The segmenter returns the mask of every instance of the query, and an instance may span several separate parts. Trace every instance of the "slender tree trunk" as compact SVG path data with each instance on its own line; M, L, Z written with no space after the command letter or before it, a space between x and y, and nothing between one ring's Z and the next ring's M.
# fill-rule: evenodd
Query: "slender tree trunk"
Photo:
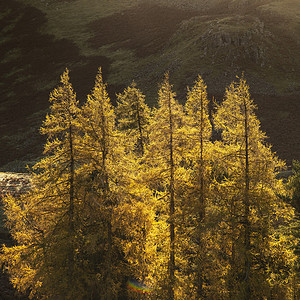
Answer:
M244 123L245 129L245 184L244 207L244 223L245 231L244 236L245 258L245 267L244 265L245 271L244 275L245 289L245 300L251 299L250 275L251 264L250 255L251 246L250 239L250 213L249 192L250 188L249 169L249 144L248 121L248 112L247 105L244 99L245 119L245 125Z
M141 120L140 113L140 109L138 101L138 98L137 100L137 112L138 126L140 137L140 148L142 156L144 155L144 140L143 136Z
M232 236L231 250L231 254L229 259L230 269L230 274L228 282L229 298L229 299L233 299L234 295L234 288L236 277L235 270L236 272L236 264L235 266L236 258L236 242L234 236L234 227L232 223L230 225L230 229Z
M205 217L205 206L204 187L204 147L203 134L204 126L203 105L203 101L201 98L201 115L200 122L201 126L200 131L200 203L201 206L200 211L200 216L201 220L199 221L203 222Z
M171 100L169 95L169 127L170 131L169 150L170 158L169 156L170 170L170 182L169 186L170 202L169 211L170 233L170 249L169 272L169 300L173 300L174 298L175 271L175 226L174 222L175 206L175 202L174 179L174 168L173 145L173 124L172 115Z
M108 239L108 248L107 255L108 267L107 274L108 279L107 284L108 284L107 289L107 293L108 299L114 299L112 292L112 243L113 245L112 238L113 238L112 229L111 219L112 215L112 210L113 209L109 208L108 220L107 221Z
M72 126L70 123L69 128L69 136L70 158L70 164L69 185L69 234L72 242L74 235L74 163L73 142L73 135ZM73 242L68 246L70 247L69 254L69 265L68 269L69 273L69 284L71 285L73 280L74 266L74 250Z
M199 206L200 204L198 215L198 225L197 223L198 231L199 245L198 250L199 260L198 258L197 277L197 294L199 299L204 298L204 292L203 288L204 280L205 275L204 274L203 257L205 245L204 246L203 231L203 225L205 217L205 206L204 183L204 151L203 130L204 126L203 121L204 123L203 108L203 102L201 97L200 114L200 170L199 168L200 174L200 195L199 202L200 200Z
M108 245L107 254L107 282L108 286L107 291L107 299L114 299L114 296L112 292L112 281L113 275L112 277L113 251L113 238L112 225L111 221L113 216L112 209L112 202L110 198L110 190L107 170L106 167L107 158L108 150L108 139L106 129L106 122L103 109L103 106L101 106L102 110L101 113L102 129L101 127L102 135L102 173L104 185L103 188L103 193L104 203L106 203L108 212L106 221L107 229L107 247Z
M72 126L70 123L69 130L69 137L70 157L70 177L69 182L70 186L69 191L69 226L70 232L73 232L74 230L74 160L73 145Z

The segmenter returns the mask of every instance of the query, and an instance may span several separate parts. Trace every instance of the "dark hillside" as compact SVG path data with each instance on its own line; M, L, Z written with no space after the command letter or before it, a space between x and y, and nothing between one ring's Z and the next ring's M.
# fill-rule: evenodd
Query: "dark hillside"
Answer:
M108 83L110 95L114 102L115 94L134 80L146 95L149 104L155 104L158 84L161 80L165 71L169 70L171 80L181 102L185 100L186 86L192 84L199 72L208 84L209 94L221 100L226 86L239 75L244 72L259 108L258 113L261 118L262 126L278 154L290 164L293 159L299 159L300 136L298 123L300 83L300 3L296 0L284 0L234 1L228 0L198 1L194 0L176 1L167 0L147 1L133 0L127 1L113 0L101 3L92 0L87 6L84 0L63 1L12 0L0 2L0 23L2 30L0 34L0 85L1 89L0 130L0 165L3 170L21 171L24 164L19 161L31 161L40 155L43 141L38 132L39 128L48 108L48 94L57 85L60 75L66 66L70 69L71 80L79 100L83 101L93 85L97 68L102 65L104 78Z
M114 44L113 49L126 48L133 50L138 57L144 57L159 52L179 27L182 21L190 18L198 14L198 12L187 11L174 8L163 7L156 5L143 4L137 7L129 9L123 12L112 15L93 22L89 25L93 34L93 38L90 39L91 46L97 48L109 44Z
M53 35L40 33L41 28L47 21L44 14L36 8L23 5L19 2L13 1L1 1L0 6L1 16L0 14L1 34L0 55L1 59L0 63L1 107L0 140L1 144L0 157L0 166L12 160L29 160L41 154L42 139L37 131L48 107L48 96L50 91L59 80L59 76L66 66L72 70L72 81L80 99L84 98L92 86L98 65L102 65L105 73L109 66L109 59L100 56L87 58L80 55L78 47L72 41L64 39L57 40Z
M267 142L273 146L272 149L276 152L278 156L286 161L288 165L291 165L293 159L300 160L300 132L299 119L300 105L299 96L281 96L283 97L254 95L254 100L258 107L257 114L262 124L262 129L267 133L268 137Z

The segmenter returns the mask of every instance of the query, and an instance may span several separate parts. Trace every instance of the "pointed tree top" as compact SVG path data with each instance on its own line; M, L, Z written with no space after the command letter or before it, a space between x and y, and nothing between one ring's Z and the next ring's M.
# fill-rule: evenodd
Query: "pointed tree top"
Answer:
M195 84L202 85L206 90L207 86L203 79L201 75L199 74L196 81L195 80Z
M133 79L130 87L135 88L137 88L137 85L135 81Z
M98 68L98 72L97 73L95 82L101 84L103 83L102 69L101 66Z
M170 72L168 71L166 71L164 75L163 85L165 83L169 83L169 78Z
M163 80L161 84L160 85L160 91L165 90L170 91L172 89L172 85L170 84L169 77L169 71L168 71L166 72L165 72Z
M198 74L198 76L196 80L194 81L194 85L191 89L189 86L187 87L188 93L189 93L194 90L196 90L200 88L202 90L206 92L207 86L200 74Z
M70 80L69 74L69 70L67 67L63 73L60 78L61 78L60 82L65 85L65 84L69 84L69 78Z

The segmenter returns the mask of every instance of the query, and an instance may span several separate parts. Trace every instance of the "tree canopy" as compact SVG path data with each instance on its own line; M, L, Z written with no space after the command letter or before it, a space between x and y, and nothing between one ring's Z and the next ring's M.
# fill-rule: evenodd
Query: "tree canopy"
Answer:
M295 163L295 173L287 186L277 175L284 165L271 150L255 113L256 109L244 77L240 78L226 89L223 101L213 107L208 98L206 84L200 75L189 89L184 107L177 100L167 72L159 88L157 107L148 108L144 96L134 82L117 96L117 107L112 105L99 67L94 87L81 108L70 82L68 69L62 74L60 84L50 95L50 110L41 128L41 133L47 137L43 159L36 164L32 172L33 186L30 192L20 197L7 196L2 200L7 224L15 244L2 246L0 257L14 287L32 297L47 299L153 299L295 299L299 293L297 261L298 220L295 215L293 205L299 210L299 165ZM220 132L221 140L212 140L212 133Z

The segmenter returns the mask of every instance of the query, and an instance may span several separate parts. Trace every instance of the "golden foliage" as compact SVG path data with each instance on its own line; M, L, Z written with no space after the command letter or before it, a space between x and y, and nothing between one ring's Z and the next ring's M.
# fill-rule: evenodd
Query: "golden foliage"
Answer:
M295 269L296 257L293 251L296 242L290 225L294 218L294 210L284 199L285 190L282 181L276 178L277 171L284 165L271 150L260 127L245 79L234 82L227 88L224 101L216 107L212 119L204 80L199 76L189 91L185 107L179 104L166 73L158 93L158 107L151 110L145 103L145 97L134 83L118 96L118 105L116 109L112 106L99 68L94 87L85 104L80 109L69 79L68 69L63 73L60 85L50 95L50 113L46 118L40 132L48 137L44 149L44 158L34 167L32 191L18 198L8 196L3 199L6 225L17 245L1 247L0 261L5 265L13 285L21 292L30 292L30 297L54 299L117 299L121 297L139 299L291 299L295 293ZM141 289L141 294L127 290L128 279L135 279L147 286L147 293ZM212 141L212 121L215 129L220 130L222 140Z

